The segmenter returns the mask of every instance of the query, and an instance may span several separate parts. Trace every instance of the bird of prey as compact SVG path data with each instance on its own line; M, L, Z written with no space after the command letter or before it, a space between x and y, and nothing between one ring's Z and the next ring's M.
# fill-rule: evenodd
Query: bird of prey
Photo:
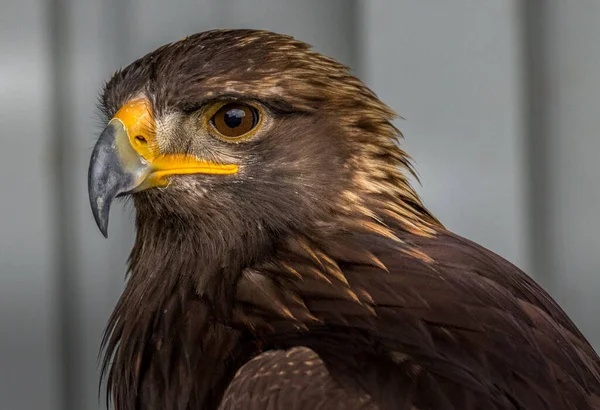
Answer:
M135 204L136 238L130 257L126 287L108 323L104 343L108 395L117 410L151 409L176 410L250 409L497 410L600 409L600 360L588 342L555 301L522 271L490 251L447 230L426 208L411 185L412 162L397 144L402 134L392 124L395 114L344 66L288 36L264 31L219 30L196 34L157 49L114 74L101 94L100 105L107 124L94 147L89 168L89 198L98 227L106 236L111 202L123 195Z

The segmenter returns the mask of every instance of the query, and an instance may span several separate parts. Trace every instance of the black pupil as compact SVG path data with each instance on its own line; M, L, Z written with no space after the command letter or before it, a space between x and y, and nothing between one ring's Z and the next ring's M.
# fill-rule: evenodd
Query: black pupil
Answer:
M230 128L235 128L241 125L244 118L246 114L244 110L236 108L232 108L225 113L224 119L224 123Z

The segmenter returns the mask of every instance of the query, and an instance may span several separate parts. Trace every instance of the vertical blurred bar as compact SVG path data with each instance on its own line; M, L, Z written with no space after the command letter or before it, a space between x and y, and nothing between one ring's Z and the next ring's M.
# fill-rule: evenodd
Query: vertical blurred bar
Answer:
M48 68L50 56L47 40L48 23L46 15L46 0L21 0L0 3L0 173L3 177L0 183L0 409L58 409L57 350L58 324L53 263L54 221L54 171L50 146L50 81Z
M569 2L538 0L527 3L529 82L530 147L529 152L532 170L532 195L535 199L532 211L534 238L536 246L537 273L552 294L592 343L600 347L600 323L594 313L598 311L598 291L600 287L600 235L599 205L600 201L600 131L599 123L600 89L599 73L600 69L600 2L593 0Z
M524 80L523 84L524 112L526 131L525 145L528 176L526 183L529 208L527 213L528 230L531 253L532 274L544 287L550 290L554 288L553 273L551 258L549 254L551 237L550 202L548 193L549 185L548 159L549 151L547 136L548 132L546 119L548 115L547 108L548 88L546 48L546 39L548 35L545 24L547 17L545 13L544 0L531 0L520 3L522 19L523 47Z
M73 239L73 222L69 216L73 214L72 202L70 200L72 193L68 186L70 179L68 175L71 162L67 156L72 153L70 149L70 139L69 118L66 103L69 99L70 84L69 79L70 68L68 64L70 38L69 23L69 0L49 0L47 14L49 21L50 33L48 37L51 60L51 89L52 125L51 129L54 167L56 169L54 185L56 192L55 200L54 231L54 253L59 323L59 353L61 368L60 396L61 410L82 410L80 381L77 370L79 357L80 338L78 323L80 319L77 314L80 304L78 297L78 278L75 271L70 245Z

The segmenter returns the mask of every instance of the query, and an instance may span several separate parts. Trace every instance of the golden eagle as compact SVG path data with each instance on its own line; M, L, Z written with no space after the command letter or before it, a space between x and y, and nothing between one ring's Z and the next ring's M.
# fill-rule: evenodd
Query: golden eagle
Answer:
M194 35L155 50L115 74L106 85L99 103L108 124L97 141L89 167L89 191L91 206L99 228L106 236L110 204L118 196L129 196L135 205L137 237L129 261L129 280L108 324L104 344L108 394L117 410L306 409L505 410L600 409L600 359L560 307L533 280L503 258L445 229L424 205L408 181L412 171L410 159L397 145L401 134L391 123L394 113L342 65L286 35L250 30L215 30Z

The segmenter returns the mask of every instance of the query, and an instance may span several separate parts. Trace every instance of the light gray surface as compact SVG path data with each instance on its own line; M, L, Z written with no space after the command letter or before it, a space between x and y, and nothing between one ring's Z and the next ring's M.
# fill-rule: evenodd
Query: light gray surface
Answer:
M545 147L544 177L536 181L546 187L542 199L547 205L546 211L541 215L547 227L545 234L547 247L541 256L546 258L552 293L596 346L600 347L600 321L597 316L600 311L600 182L600 46L600 2L592 0L568 3L562 2L549 2L544 14L543 25L544 40L541 64L545 72L539 89L535 90L535 100L542 106L545 126L538 140L539 148Z
M11 409L57 408L59 391L56 372L59 368L56 323L53 260L53 230L58 228L53 219L53 198L52 185L55 179L54 170L48 153L51 149L46 128L50 125L48 56L44 37L46 25L42 0L26 0L2 5L0 13L0 211L1 218L0 237L0 409Z
M159 0L52 0L26 0L0 3L0 159L2 228L0 239L0 410L26 409L74 410L98 408L96 360L102 329L123 286L124 267L133 236L130 210L116 205L111 215L110 240L104 240L94 225L87 203L86 176L89 154L101 125L96 120L95 104L98 90L111 72L160 45L192 33L218 27L252 27L290 33L353 67L382 99L406 119L396 122L406 136L405 148L413 156L422 179L424 200L449 228L483 244L526 269L549 288L596 345L600 345L600 326L594 316L600 306L596 294L600 290L598 222L600 155L597 112L600 105L600 3L590 0L574 3L530 2L527 10L519 0L487 1L469 0L443 1L401 0L354 1L286 0L182 0L170 3Z

